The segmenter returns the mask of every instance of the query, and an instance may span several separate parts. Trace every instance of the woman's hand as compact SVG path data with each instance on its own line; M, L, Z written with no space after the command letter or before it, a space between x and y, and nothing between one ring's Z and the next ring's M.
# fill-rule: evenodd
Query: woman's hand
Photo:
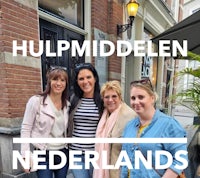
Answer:
M30 169L23 169L25 173L30 173Z
M23 167L24 172L26 173L30 173L31 168L27 169L24 169ZM24 160L26 159L24 158L23 158Z

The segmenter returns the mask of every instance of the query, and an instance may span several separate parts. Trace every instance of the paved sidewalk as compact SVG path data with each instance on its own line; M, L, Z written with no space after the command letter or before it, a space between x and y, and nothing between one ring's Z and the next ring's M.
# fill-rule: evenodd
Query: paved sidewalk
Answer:
M74 178L74 177L70 170L68 172L67 178Z
M187 133L188 145L189 145L193 138L198 128L199 127L197 127L193 125L193 121L195 114L196 113L194 113L190 110L182 106L176 106L172 112L172 116L181 124L186 131Z

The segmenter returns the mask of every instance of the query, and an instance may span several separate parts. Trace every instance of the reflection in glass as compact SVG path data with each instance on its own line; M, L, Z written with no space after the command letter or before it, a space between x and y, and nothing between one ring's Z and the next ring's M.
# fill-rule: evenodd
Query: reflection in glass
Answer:
M83 0L39 0L39 6L41 10L47 11L68 22L79 27L83 28L83 16L84 18L83 11Z

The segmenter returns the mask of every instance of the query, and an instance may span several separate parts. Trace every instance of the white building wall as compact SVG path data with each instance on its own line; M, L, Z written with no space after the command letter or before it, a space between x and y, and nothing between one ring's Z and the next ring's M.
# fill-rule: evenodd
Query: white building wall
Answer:
M133 47L134 43L134 40L144 40L144 29L148 30L152 35L152 38L157 35L163 32L175 24L176 22L174 19L173 14L170 12L169 7L166 7L163 1L157 0L150 1L144 0L137 0L140 5L138 11L137 15L134 21L131 33L131 38L129 39L126 32L124 33L123 34L123 40L125 40L129 41L132 45ZM122 61L121 80L122 86L123 92L124 90L125 99L128 103L128 97L125 93L129 93L129 85L130 81L140 79L141 75L141 65L142 57L136 57L132 54L126 58ZM157 80L156 78L158 88L156 88L157 94L162 97L163 77L163 71L164 59L160 56L158 60L157 73ZM128 22L127 21L128 16L124 15L124 22ZM158 107L162 107L161 104L161 97L158 103ZM125 0L124 4L127 4L129 0ZM126 71L133 71L129 74L127 74ZM131 63L130 60L134 60ZM174 8L177 9L177 7Z
M185 18L191 15L195 12L200 9L200 0L185 0L184 3L183 14L183 18Z

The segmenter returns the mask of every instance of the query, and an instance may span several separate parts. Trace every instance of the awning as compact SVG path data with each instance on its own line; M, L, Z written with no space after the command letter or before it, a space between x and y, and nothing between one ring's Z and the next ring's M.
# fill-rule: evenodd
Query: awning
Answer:
M157 36L152 39L153 42L157 44L159 40L178 40L181 45L183 40L188 40L188 51L190 51L197 54L200 54L200 11L197 11L197 12L183 20L164 32Z

